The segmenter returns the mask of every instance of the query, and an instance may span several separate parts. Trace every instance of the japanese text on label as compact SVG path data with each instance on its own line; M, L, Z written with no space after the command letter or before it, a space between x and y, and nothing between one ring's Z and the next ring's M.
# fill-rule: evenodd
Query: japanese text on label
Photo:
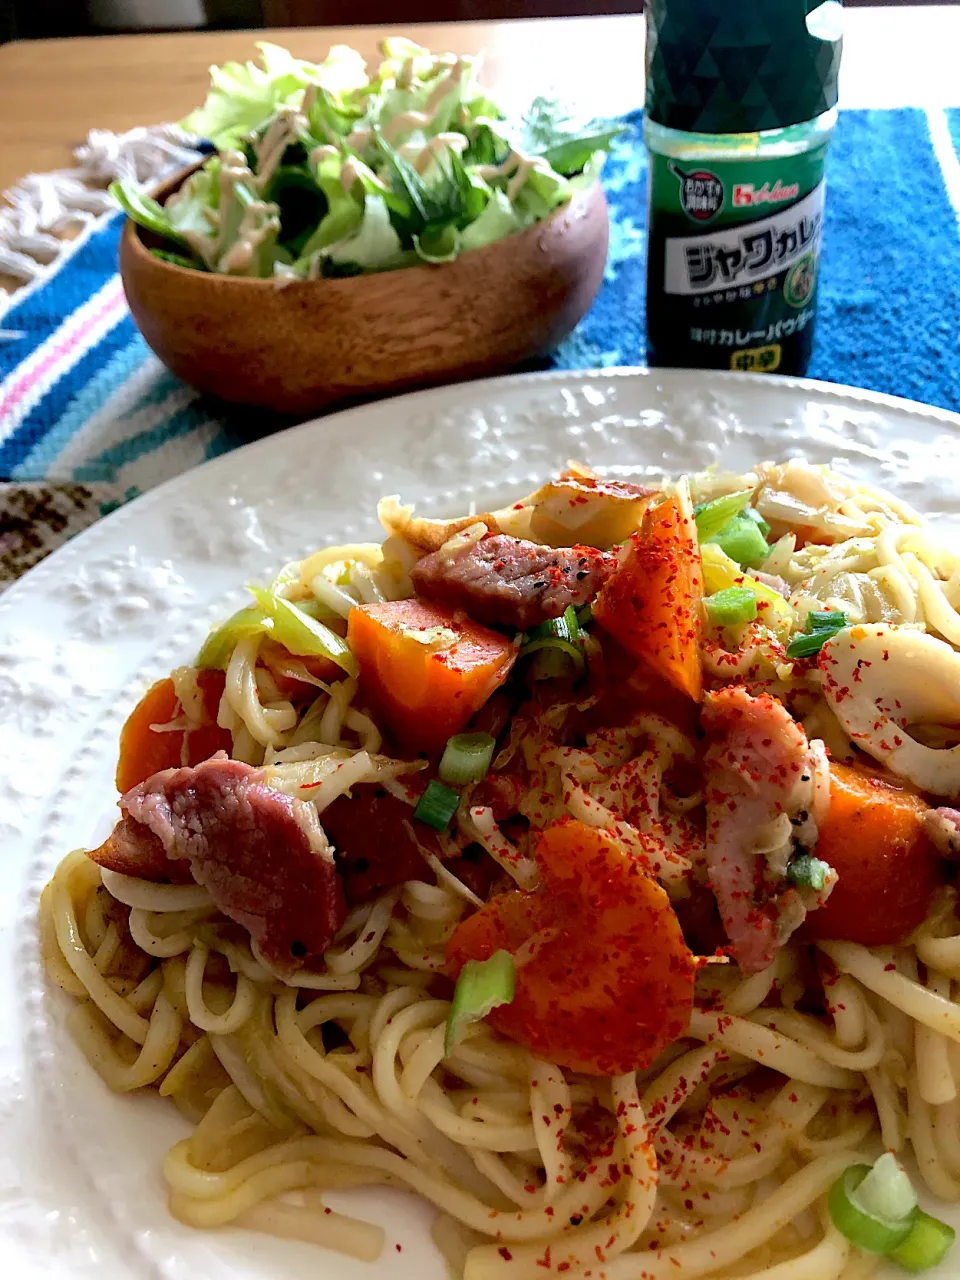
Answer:
M665 247L665 293L688 296L732 286L747 285L788 268L804 254L818 248L822 227L825 183L821 183L800 202L766 219L704 235L667 239Z

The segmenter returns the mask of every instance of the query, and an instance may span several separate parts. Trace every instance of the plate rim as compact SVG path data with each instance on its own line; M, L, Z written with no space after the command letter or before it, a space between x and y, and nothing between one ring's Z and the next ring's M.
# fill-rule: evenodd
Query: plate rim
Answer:
M667 382L691 379L691 391L696 386L709 390L713 382L723 386L767 388L810 394L863 407L883 408L946 426L960 433L960 411L954 411L892 394L822 380L775 374L760 375L736 371L646 367L642 366L617 366L572 370L555 369L507 374L419 389L337 410L259 437L164 480L76 534L19 577L0 593L0 617L15 608L20 598L76 554L77 547L91 548L106 526L114 530L199 472L212 476L219 470L228 468L239 453L248 457L280 440L287 440L324 426L367 417L382 410L388 404L432 403L462 388L476 390L476 397L495 396L498 389L525 385L536 386L567 381L609 379L626 382L663 377Z

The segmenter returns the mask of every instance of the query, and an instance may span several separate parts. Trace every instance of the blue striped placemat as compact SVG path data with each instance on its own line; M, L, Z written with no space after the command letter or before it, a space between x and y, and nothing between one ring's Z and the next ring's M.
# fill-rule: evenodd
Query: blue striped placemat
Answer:
M120 216L114 214L87 234L52 276L29 292L0 319L0 482L0 566L9 576L112 505L242 442L244 417L200 397L168 373L147 348L132 323L116 271ZM828 195L818 331L811 376L918 399L960 411L960 112L903 110L842 112L828 166ZM555 354L554 365L568 369L644 363L645 155L637 116L632 131L609 160L604 179L611 211L610 253L603 288L589 315Z

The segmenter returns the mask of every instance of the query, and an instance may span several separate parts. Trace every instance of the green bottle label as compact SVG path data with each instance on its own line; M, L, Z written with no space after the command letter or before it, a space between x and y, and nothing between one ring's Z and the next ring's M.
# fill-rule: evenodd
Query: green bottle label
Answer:
M776 158L735 157L685 161L654 152L651 157L647 315L650 364L765 372L804 373L812 345L824 204L826 144L798 155Z

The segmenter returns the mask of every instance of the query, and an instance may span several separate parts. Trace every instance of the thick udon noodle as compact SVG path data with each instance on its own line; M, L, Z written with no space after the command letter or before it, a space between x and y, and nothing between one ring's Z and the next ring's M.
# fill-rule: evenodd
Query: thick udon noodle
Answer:
M829 1004L825 1016L802 1011L810 948L788 943L765 972L747 977L722 961L702 966L691 1030L649 1070L608 1080L563 1071L478 1023L446 1059L443 1032L450 1005L428 990L451 928L478 900L430 854L423 876L351 911L321 971L280 981L199 887L153 884L102 870L78 851L64 859L41 898L41 939L47 972L74 999L68 1026L89 1060L115 1091L157 1087L196 1125L163 1164L172 1213L196 1228L237 1225L314 1242L371 1261L384 1247L383 1229L325 1207L324 1190L384 1184L410 1188L440 1210L433 1233L454 1274L472 1280L538 1277L545 1271L618 1280L735 1276L785 1280L857 1280L875 1267L830 1225L823 1194L844 1168L887 1149L912 1154L924 1185L942 1201L960 1200L960 935L952 889L943 890L929 919L906 945L884 951L836 941L820 943L814 956ZM773 570L791 585L798 613L830 603L858 621L910 622L960 644L960 561L933 543L915 515L882 496L791 463L762 469L758 507L769 521L818 528L846 541L798 550L789 531L773 547ZM397 788L398 770L380 756L378 727L353 705L355 681L318 687L318 698L301 717L257 666L257 639L241 641L230 664L219 722L233 731L236 757L270 766L287 789L320 778L320 808L359 780ZM645 788L652 817L681 816L699 797L671 796L662 779L671 759L693 754L693 744L656 716L645 716L625 734L564 755L562 796L573 815L605 824L604 789L624 766ZM404 595L403 550L362 545L320 552L285 578L293 598L310 593L344 616L354 602ZM527 873L487 812L469 832L522 884ZM705 475L694 480L700 497L744 486L742 478ZM674 892L680 857L667 854L658 874ZM346 588L336 580L344 560L360 566ZM759 639L750 660L776 664ZM190 682L181 675L181 701L189 714ZM824 719L813 690L810 717Z

